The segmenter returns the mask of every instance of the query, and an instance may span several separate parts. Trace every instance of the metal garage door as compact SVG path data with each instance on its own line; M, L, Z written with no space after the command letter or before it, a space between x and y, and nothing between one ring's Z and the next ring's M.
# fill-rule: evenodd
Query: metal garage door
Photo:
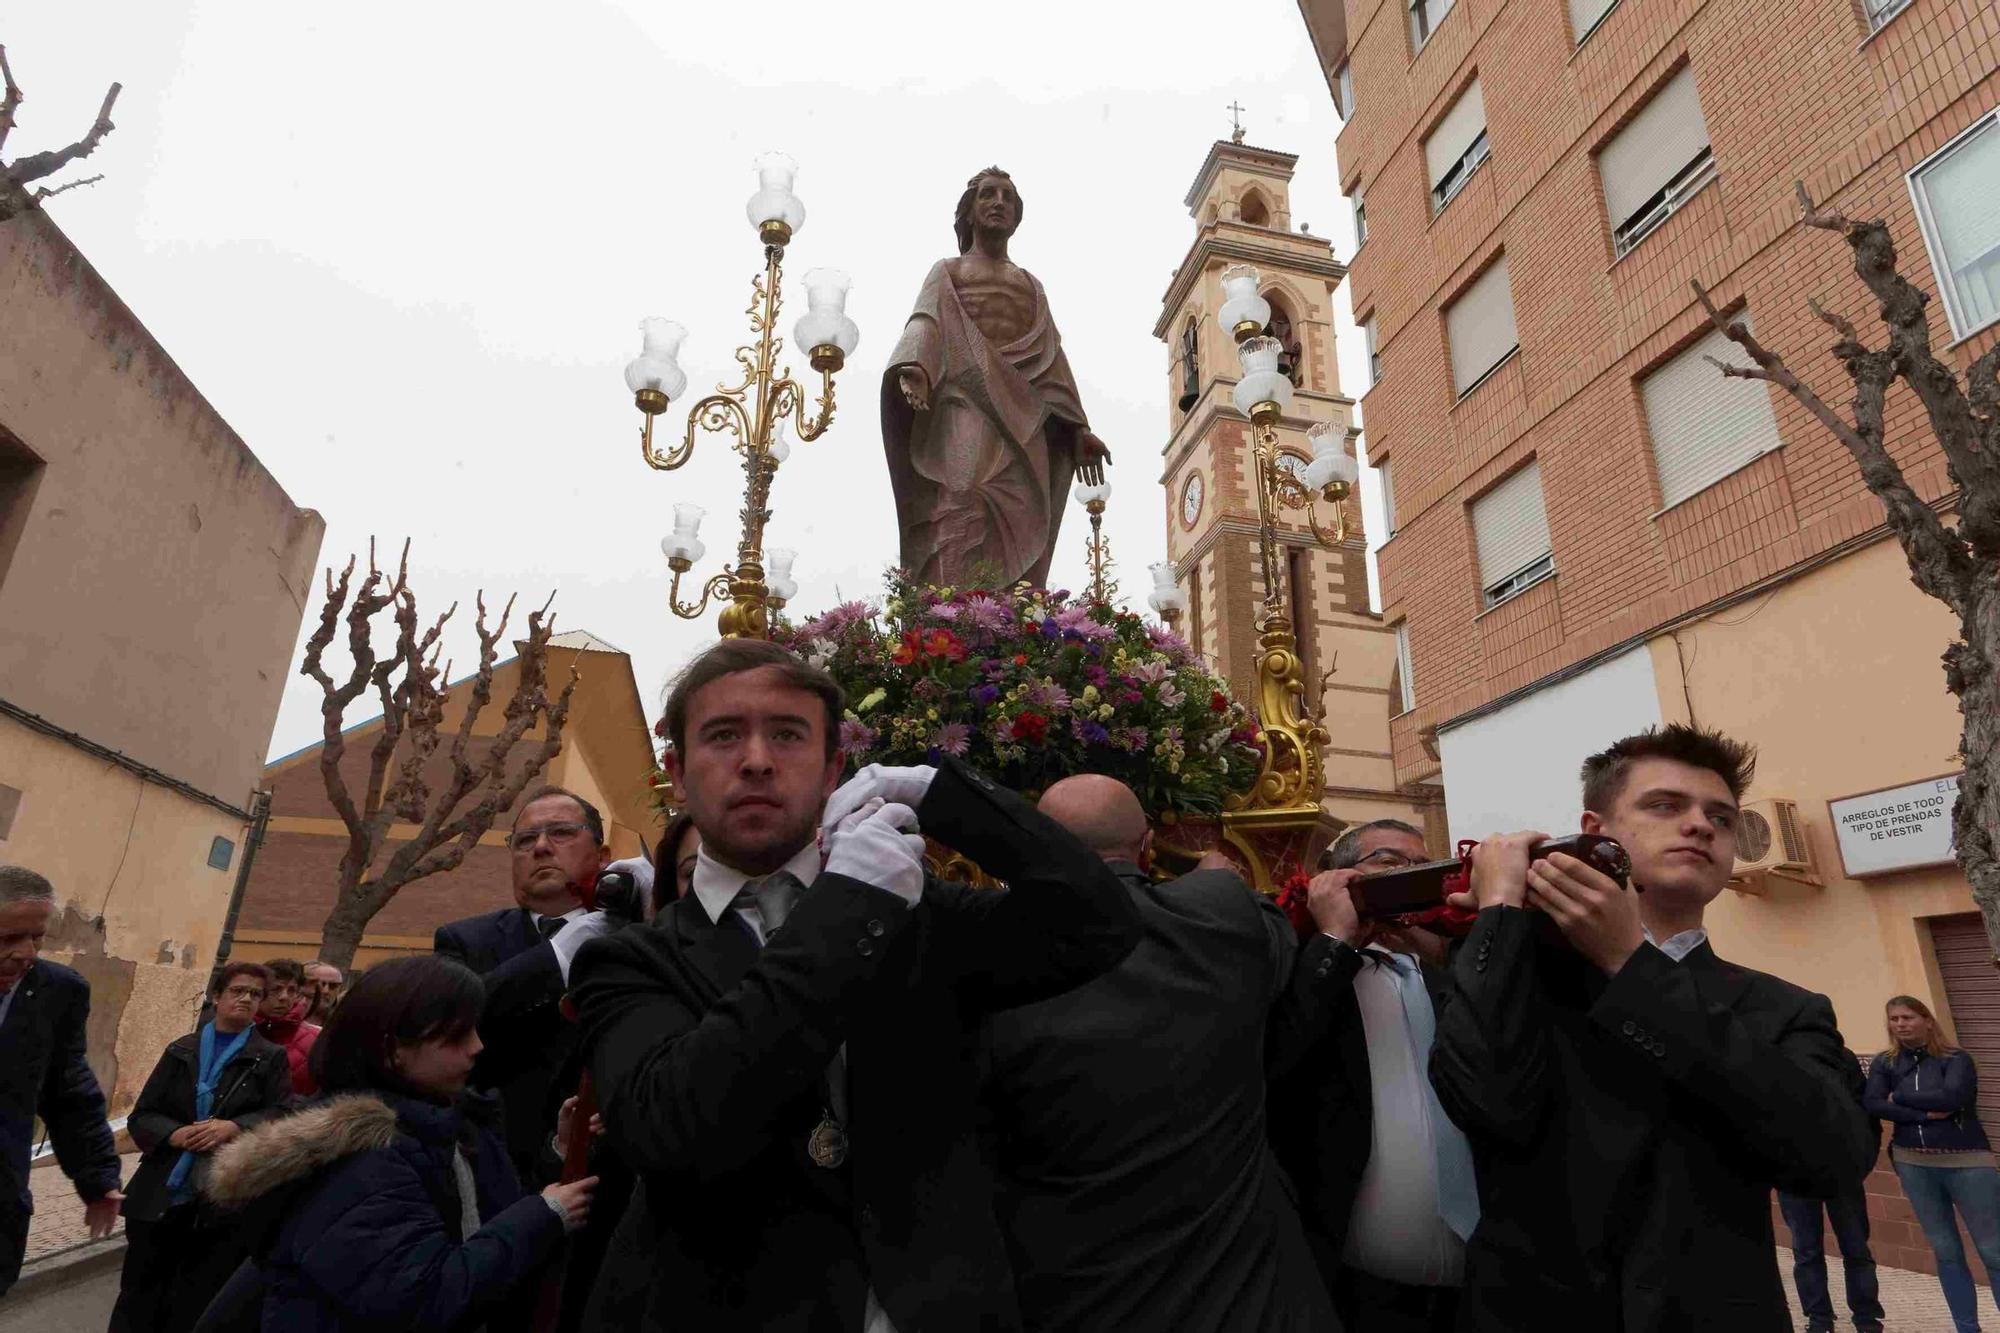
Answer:
M2000 1135L2000 968L1995 968L1993 950L1985 934L1979 914L1932 918L1929 923L1958 1041L1975 1059L1980 1077L1978 1102L1981 1120L1991 1134Z

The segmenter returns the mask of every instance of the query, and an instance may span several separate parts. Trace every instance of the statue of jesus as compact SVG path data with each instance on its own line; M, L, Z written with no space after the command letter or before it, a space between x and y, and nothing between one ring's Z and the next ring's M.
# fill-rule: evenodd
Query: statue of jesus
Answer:
M938 262L929 272L882 381L882 429L901 535L901 564L920 582L950 586L976 580L1003 588L1020 581L1045 586L1072 477L1100 484L1109 452L1089 427L1041 283L1008 258L1008 242L1022 219L1022 203L1009 174L994 166L975 175L959 201L955 220L959 257Z

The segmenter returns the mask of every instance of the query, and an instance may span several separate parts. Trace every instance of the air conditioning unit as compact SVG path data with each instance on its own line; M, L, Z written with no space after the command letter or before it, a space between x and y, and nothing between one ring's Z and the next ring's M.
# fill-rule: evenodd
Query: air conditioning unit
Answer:
M1821 883L1796 803L1782 798L1768 798L1743 804L1737 832L1737 856L1732 875L1732 886L1744 892L1763 892L1765 877L1773 875L1790 880L1816 885Z

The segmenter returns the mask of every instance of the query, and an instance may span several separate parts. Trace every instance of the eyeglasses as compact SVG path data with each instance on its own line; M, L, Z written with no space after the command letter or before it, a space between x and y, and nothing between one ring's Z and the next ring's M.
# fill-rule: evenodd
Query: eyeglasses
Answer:
M1356 862L1356 868L1364 868L1372 870L1386 870L1404 868L1418 864L1418 861L1393 848L1382 847L1364 856Z
M540 838L546 835L552 845L559 846L568 844L586 831L587 825L574 822L562 822L513 831L509 836L509 845L516 853L530 850Z
M225 997L232 999L244 999L261 1001L264 997L265 993L261 988L233 986L226 989L224 993Z

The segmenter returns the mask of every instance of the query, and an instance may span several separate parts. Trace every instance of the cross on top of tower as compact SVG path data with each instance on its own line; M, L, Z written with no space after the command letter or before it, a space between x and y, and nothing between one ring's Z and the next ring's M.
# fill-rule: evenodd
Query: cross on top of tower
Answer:
M1246 108L1233 100L1226 109L1230 110L1232 114L1232 125L1233 129L1231 142L1241 144L1245 137L1245 130L1240 120L1240 115Z

